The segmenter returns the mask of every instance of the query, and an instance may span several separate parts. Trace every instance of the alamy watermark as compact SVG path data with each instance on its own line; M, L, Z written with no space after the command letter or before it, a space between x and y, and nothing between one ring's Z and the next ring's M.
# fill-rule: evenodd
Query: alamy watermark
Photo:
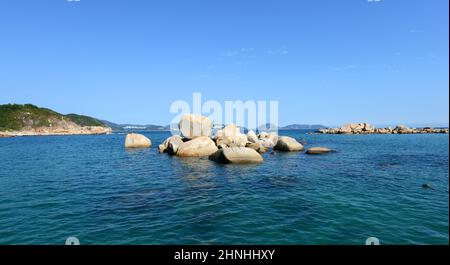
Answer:
M202 93L193 93L192 100L192 108L190 103L184 100L178 100L172 103L170 107L170 113L176 115L171 122L171 128L172 133L178 130L178 123L183 115L190 113L206 116L213 121L215 127L219 127L233 123L238 126L253 130L266 131L277 131L278 127L278 101L273 100L267 101L258 101L250 100L244 101L240 100L228 101L209 100L202 102Z

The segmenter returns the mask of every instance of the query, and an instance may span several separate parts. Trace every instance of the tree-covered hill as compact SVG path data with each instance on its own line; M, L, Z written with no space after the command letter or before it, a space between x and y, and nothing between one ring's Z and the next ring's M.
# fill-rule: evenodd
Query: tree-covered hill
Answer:
M80 126L97 126L108 127L102 122L94 118L82 115L72 114L64 115L46 108L41 108L31 104L5 104L0 106L0 131L19 131L26 127L27 128L50 127L54 126L60 121L71 121Z

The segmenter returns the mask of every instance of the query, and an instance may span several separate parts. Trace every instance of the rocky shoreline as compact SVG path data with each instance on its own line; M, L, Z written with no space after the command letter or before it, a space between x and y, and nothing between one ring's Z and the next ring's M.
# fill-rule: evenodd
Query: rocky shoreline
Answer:
M434 134L438 133L445 134L449 134L449 128L434 128L430 127L416 128L410 128L406 126L402 125L398 125L395 127L377 128L367 123L350 123L337 128L333 128L321 129L313 133L316 134Z
M91 135L108 134L112 133L112 129L108 127L96 126L82 126L84 127L68 128L54 128L46 127L29 129L18 131L0 131L0 138L5 138L21 136L41 136L64 135Z

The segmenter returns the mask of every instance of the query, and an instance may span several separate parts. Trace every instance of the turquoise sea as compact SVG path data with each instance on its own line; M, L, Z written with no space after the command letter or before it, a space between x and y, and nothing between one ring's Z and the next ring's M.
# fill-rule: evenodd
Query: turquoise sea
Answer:
M323 146L338 150L333 154L311 156L303 153L264 153L265 162L258 165L219 165L205 158L180 158L158 153L157 146L171 133L167 132L143 132L154 142L151 149L124 150L124 134L89 136L51 136L0 138L0 244L64 244L67 237L76 236L82 244L351 244L362 245L368 237L377 237L381 244L449 244L449 195L448 190L449 164L449 136L440 134L420 135L312 135L302 131L281 131L280 135L288 135L307 142L306 147ZM422 188L423 183L431 184L432 188Z

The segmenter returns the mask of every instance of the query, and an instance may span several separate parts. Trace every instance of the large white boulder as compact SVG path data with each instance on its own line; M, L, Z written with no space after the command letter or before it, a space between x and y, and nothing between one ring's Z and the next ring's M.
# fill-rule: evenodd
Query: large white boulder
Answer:
M235 163L239 164L250 163L259 163L263 161L262 156L258 152L253 149L244 147L228 147L220 149L210 156L209 159L220 163Z
M304 149L303 145L298 142L294 138L286 136L283 136L279 137L277 142L273 149L276 150L289 152L294 151L300 151L304 150Z
M209 137L205 136L200 136L186 142L184 142L179 146L177 150L176 155L182 157L197 157L208 156L212 154L218 150L218 149L215 144Z
M125 143L125 147L128 148L146 148L151 147L151 140L143 135L141 134L131 133L126 135Z
M179 129L182 135L186 138L191 139L195 137L202 136L210 136L213 126L213 122L207 117L201 115L195 114L184 114L180 120L179 125Z
M178 135L173 135L165 140L162 144L159 145L159 152L161 153L165 152L170 154L173 155L177 153L178 148L183 142L182 138Z

